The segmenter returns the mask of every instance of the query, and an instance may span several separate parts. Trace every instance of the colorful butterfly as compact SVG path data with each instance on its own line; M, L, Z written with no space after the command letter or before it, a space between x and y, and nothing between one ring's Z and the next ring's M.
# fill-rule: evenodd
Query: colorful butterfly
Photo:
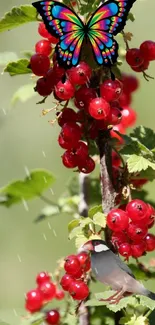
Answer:
M91 45L96 62L100 65L109 66L116 62L118 55L118 43L112 38L124 28L129 11L133 4L137 0L109 0L100 6L92 15L87 24L84 24L75 12L62 3L55 1L41 1L33 3L34 6L42 17L47 29L51 34L60 40L56 46L56 52L58 63L66 68L78 65L80 58L83 43L84 39L89 40Z

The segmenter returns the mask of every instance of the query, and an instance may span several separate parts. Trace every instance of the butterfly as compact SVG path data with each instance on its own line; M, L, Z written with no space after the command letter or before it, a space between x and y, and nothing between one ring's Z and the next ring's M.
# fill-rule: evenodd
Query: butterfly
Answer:
M59 39L55 49L57 60L59 64L65 68L69 68L77 66L80 60L83 42L85 40L90 42L95 59L98 65L110 66L116 62L118 55L118 44L114 38L115 35L122 31L126 23L127 16L133 4L137 0L109 0L100 6L92 15L85 25L76 13L65 5L57 1L39 1L32 4L41 16L49 33Z

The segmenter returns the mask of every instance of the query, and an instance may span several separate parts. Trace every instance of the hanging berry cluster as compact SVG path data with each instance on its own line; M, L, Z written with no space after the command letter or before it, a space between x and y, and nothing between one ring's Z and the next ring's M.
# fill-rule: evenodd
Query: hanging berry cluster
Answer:
M137 258L141 257L145 252L149 252L155 250L155 235L148 233L148 229L152 228L154 224L155 220L155 210L150 204L146 204L143 200L135 199L130 201L127 205L123 206L118 209L111 210L107 217L107 223L108 227L112 230L113 234L112 235L112 242L114 246L118 249L119 253L123 256L128 260L130 256Z
M50 275L46 272L40 272L37 276L36 278L37 288L33 289L26 293L26 300L25 307L30 313L34 313L40 311L47 303L51 302L54 298L58 300L63 300L65 296L65 295L64 291L60 290L56 284L51 281L51 279ZM47 310L45 313L44 319L48 325L56 325L59 323L60 319L60 314L58 310L54 309Z

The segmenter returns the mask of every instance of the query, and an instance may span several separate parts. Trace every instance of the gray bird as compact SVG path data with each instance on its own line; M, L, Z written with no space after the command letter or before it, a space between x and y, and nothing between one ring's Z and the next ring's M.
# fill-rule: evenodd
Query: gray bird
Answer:
M143 295L155 300L155 293L148 290L143 286L143 284L137 281L129 267L116 255L113 253L103 240L91 240L86 243L82 246L82 250L91 252L91 267L94 274L97 280L98 280L106 285L110 286L110 287L117 292L112 296L105 300L101 299L103 301L108 301L116 304L125 296L132 294L136 294Z

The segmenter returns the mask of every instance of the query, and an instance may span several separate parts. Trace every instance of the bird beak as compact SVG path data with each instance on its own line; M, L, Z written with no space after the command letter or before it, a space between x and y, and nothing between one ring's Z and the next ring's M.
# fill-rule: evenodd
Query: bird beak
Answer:
M92 246L92 241L89 241L87 242L83 245L82 245L78 251L79 253L85 251L93 251L94 249L93 244Z

